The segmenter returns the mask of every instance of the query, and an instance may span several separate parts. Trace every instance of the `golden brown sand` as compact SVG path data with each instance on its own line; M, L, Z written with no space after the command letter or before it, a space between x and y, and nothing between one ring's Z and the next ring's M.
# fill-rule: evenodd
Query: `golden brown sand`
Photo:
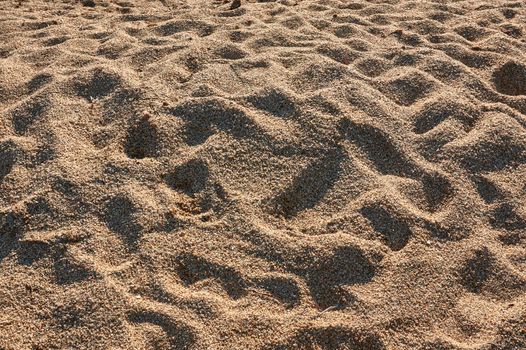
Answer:
M0 349L207 349L526 350L526 5L524 1L425 1L269 0L220 3L207 0L113 1L0 1Z

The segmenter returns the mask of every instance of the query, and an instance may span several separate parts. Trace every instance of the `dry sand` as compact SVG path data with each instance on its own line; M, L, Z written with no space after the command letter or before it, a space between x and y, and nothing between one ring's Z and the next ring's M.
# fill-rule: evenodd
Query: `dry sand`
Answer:
M524 1L382 1L290 0L226 3L204 0L116 1L0 1L0 349L209 349L526 350L526 5Z

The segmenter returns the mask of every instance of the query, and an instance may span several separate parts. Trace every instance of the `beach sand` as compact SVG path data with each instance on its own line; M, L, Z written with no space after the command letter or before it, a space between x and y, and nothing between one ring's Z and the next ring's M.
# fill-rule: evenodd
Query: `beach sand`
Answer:
M404 1L273 0L224 2L198 0L122 1L0 1L0 349L136 349L513 350L526 349L526 6L523 1Z

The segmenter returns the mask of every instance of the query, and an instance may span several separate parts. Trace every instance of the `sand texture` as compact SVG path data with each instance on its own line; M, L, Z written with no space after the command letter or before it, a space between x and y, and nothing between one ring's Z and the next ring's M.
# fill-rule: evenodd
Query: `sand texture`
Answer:
M271 0L222 2L207 0L146 0L20 1L0 0L0 349L134 349L289 350L526 350L526 5L525 1Z

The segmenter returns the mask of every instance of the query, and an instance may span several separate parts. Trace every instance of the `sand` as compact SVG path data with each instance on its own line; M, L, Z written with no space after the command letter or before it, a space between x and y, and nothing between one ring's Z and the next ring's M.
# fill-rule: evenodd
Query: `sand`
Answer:
M522 1L374 1L300 0L215 2L206 0L66 1L0 0L0 349L195 349L526 350L526 4Z

